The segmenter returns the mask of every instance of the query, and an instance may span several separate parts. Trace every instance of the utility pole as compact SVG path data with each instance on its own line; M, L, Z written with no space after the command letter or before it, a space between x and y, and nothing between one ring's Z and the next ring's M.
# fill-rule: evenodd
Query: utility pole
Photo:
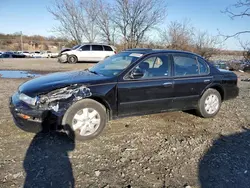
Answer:
M20 32L21 42L21 50L23 53L23 40L22 31Z

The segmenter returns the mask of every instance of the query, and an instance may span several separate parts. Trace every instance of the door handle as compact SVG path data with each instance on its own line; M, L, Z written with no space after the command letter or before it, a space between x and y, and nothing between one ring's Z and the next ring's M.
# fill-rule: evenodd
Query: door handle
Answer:
M166 82L164 83L163 84L164 87L169 87L173 85L173 82Z
M210 79L206 79L205 81L204 79L204 83L208 83L212 81Z

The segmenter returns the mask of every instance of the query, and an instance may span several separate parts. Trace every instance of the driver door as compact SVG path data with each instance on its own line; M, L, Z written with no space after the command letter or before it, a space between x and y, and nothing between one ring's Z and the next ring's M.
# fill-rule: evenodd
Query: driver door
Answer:
M153 55L143 60L130 70L123 78L118 84L118 116L124 116L136 114L145 114L163 111L167 110L172 108L172 103L174 95L174 85L171 68L172 66L168 54L159 54L157 55ZM129 75L133 72L137 72L133 70L141 68L146 69L140 71L145 74L140 78L133 78Z

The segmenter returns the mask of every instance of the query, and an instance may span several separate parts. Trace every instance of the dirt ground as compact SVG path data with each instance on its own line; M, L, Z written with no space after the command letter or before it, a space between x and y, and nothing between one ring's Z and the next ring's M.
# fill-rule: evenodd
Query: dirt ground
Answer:
M28 79L8 79L0 78L0 167L0 187L107 187L205 187L249 187L250 181L250 128L250 82L242 82L239 78L240 96L233 100L224 102L220 111L214 119L203 119L189 113L181 112L175 112L127 118L109 122L103 133L96 139L84 142L72 142L63 133L33 134L24 132L15 126L8 108L8 99L21 83ZM0 62L0 69L30 70L47 72L85 69L92 64L82 63L74 65L57 63L56 59L14 60L9 59ZM240 78L250 78L250 74L238 73Z

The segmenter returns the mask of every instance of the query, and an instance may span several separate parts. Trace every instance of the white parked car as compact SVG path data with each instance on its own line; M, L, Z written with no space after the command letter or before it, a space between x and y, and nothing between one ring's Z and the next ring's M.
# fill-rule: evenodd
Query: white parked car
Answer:
M97 62L102 60L115 54L116 52L113 46L102 44L85 44L81 45L78 45L74 47L70 50L62 52L59 56L58 58L59 62L64 63L68 62L69 63L76 63L79 61L84 61Z
M31 53L31 57L36 58L41 58L42 57L41 52L37 51Z
M23 51L21 54L25 55L27 57L31 57L31 56L30 52L26 51Z
M53 58L58 56L58 53L53 53L50 51L45 51L41 53L42 58Z

